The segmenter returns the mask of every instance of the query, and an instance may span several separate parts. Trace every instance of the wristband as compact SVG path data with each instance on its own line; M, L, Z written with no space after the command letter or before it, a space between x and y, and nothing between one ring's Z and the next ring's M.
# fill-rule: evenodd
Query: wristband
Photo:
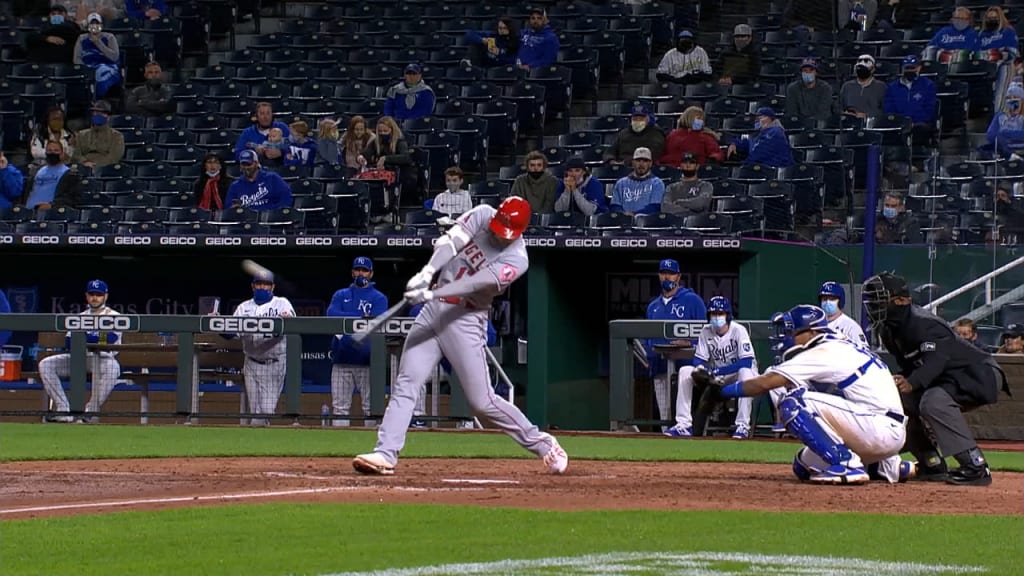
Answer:
M737 382L727 385L721 388L721 394L723 397L736 398L744 397L743 389L742 387L743 381L737 381Z

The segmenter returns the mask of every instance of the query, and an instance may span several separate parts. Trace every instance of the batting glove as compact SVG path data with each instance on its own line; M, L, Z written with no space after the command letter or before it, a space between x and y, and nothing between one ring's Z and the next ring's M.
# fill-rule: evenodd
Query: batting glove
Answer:
M406 291L409 292L428 289L430 285L436 270L428 264L419 272L409 280L406 287Z
M417 305L433 299L433 291L426 289L418 289L416 290L412 290L405 292L404 297L411 305Z

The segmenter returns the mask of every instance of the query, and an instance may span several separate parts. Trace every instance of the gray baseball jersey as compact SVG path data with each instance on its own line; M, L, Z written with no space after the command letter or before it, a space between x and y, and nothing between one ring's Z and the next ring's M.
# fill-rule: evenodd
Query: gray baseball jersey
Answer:
M274 414L284 385L286 369L286 337L267 334L247 334L241 336L245 358L243 373L249 405L249 412L255 414ZM278 317L295 316L295 311L291 303L285 298L275 296L269 301L259 305L251 299L243 302L235 309L234 316L255 317ZM268 425L270 420L253 418L252 425Z

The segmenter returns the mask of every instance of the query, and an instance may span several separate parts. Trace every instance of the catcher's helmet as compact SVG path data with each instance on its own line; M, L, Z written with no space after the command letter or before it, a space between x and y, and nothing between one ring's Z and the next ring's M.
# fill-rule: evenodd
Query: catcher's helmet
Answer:
M820 331L828 329L828 323L826 314L820 307L809 305L799 305L794 307L787 312L791 320L792 332L794 336L800 333L810 330Z
M708 301L706 309L709 317L714 312L725 312L727 315L727 321L732 322L732 310L730 300L723 296L715 296Z
M822 284L819 290L819 304L821 297L826 296L836 298L839 300L839 309L845 309L845 290L839 283L832 281L827 281Z
M491 231L499 237L508 240L513 240L519 238L529 225L532 213L529 203L524 199L518 196L510 196L501 202L489 225Z

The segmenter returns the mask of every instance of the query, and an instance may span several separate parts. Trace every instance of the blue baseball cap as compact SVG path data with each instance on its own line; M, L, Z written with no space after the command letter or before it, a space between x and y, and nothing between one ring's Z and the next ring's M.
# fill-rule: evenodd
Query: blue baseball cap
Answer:
M373 270L373 264L371 259L367 257L363 256L359 256L354 259L352 266L353 269L365 269L371 271Z
M771 107L765 106L757 109L754 116L764 116L773 119L777 118L777 112Z
M676 274L680 273L680 265L676 260L672 259L662 259L659 266L659 271L667 271Z
M920 61L917 55L908 55L903 58L902 64L903 68L911 67L915 67L920 65Z
M89 281L87 284L86 291L88 293L95 293L108 294L108 285L104 281L97 279Z
M680 38L692 38L694 37L693 33L689 30L683 30L678 33L677 37Z
M415 63L409 63L404 69L404 73L409 73L422 74L422 68L419 64Z
M639 104L632 107L631 112L631 116L646 116L650 115L646 108L642 105Z
M239 155L239 160L240 164L250 164L258 162L258 157L255 151L251 150L243 150Z
M259 282L263 282L273 284L274 282L274 274L268 270L259 272L253 275L252 283L254 284Z

